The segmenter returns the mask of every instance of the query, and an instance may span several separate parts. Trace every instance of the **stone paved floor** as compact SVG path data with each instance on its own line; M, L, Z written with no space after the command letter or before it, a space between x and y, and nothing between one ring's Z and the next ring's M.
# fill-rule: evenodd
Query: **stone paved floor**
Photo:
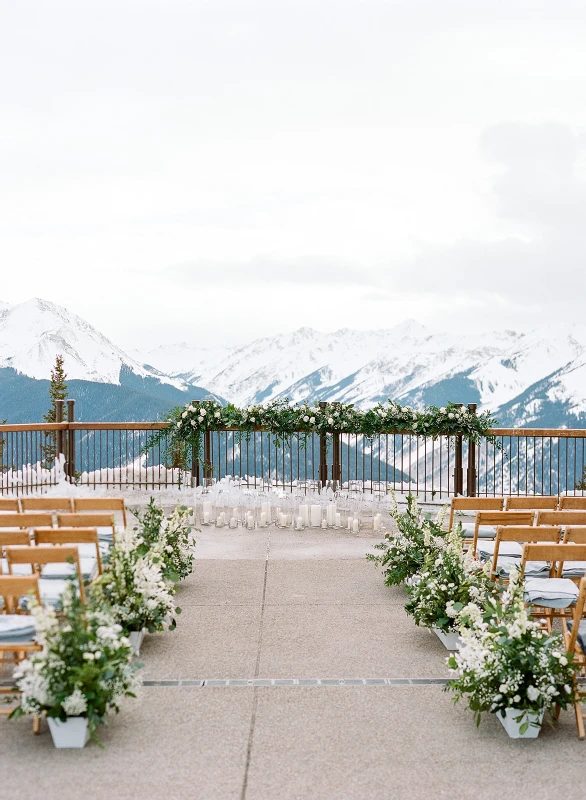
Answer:
M352 536L344 532L218 531L207 529L199 536L197 572L181 587L178 600L183 609L176 632L146 637L141 656L145 685L139 702L132 702L100 733L106 749L91 744L81 751L55 751L45 724L39 737L32 736L30 721L9 722L0 717L0 798L8 800L72 800L88 795L96 800L207 799L248 800L414 798L492 798L500 792L543 800L577 792L586 744L578 741L572 714L563 712L558 730L545 728L537 741L510 741L495 718L485 719L477 730L470 713L454 704L441 685L446 680L445 649L429 632L416 628L403 611L404 592L384 586L379 572L363 558L374 542L368 535Z

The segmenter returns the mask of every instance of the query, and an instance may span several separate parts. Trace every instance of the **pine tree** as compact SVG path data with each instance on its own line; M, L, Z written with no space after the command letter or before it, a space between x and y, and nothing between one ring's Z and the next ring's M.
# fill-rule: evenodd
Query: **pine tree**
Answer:
M57 354L54 367L51 371L51 377L49 389L49 396L51 404L47 413L42 418L48 423L56 423L56 400L66 400L68 393L68 388L66 382L67 376L63 367L64 360L62 354ZM45 467L49 469L54 465L56 454L56 439L55 432L45 432L45 444L41 446L41 452ZM63 413L63 420L65 421L67 417L66 409L64 406Z

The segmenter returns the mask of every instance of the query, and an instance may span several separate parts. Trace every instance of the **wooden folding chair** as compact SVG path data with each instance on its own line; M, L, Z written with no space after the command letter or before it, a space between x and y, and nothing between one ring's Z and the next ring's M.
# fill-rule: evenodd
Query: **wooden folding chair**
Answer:
M58 498L42 496L43 497L25 497L21 498L21 510L24 512L40 511L53 512L73 512L73 504L71 498Z
M527 561L541 561L550 563L550 577L560 579L563 575L564 565L569 562L581 562L586 561L586 544L555 544L527 543L524 545L521 566L523 570ZM546 605L536 605L532 606L531 615L545 617L550 631L553 618L557 617L562 619L570 614L568 607L562 608ZM571 583L571 579L566 579Z
M563 495L560 497L559 510L586 510L586 496L569 496Z
M586 578L582 578L579 587L579 594L574 609L572 619L562 618L562 629L566 651L574 656L574 660L580 668L580 675L584 675L586 668L586 625L584 620L586 600ZM581 703L586 700L586 690L583 684L578 684L578 675L574 675L573 686L576 698L574 707L579 740L584 740L586 736L584 722L585 717Z
M498 526L494 543L494 549L491 568L491 577L495 579L498 569L498 560L502 543L508 543L512 542L520 545L519 550L518 564L521 568L523 549L522 545L535 542L560 544L561 538L561 527L547 526L538 527L531 525L523 525L521 526ZM507 576L502 576L505 581L509 580Z
M127 525L126 509L124 498L118 497L101 497L77 498L74 499L74 513L87 512L100 512L109 511L114 513L119 512L121 513L124 529Z
M102 565L98 534L97 528L61 528L56 530L36 529L33 530L33 539L36 545L52 545L85 544L94 545L95 549L95 555L98 574L102 575ZM80 565L82 557L80 553Z
M504 497L490 497L486 498L470 497L451 497L450 510L448 525L448 531L453 529L455 513L461 511L469 512L486 511L501 511L504 507Z
M19 513L21 509L20 510L19 499L17 498L0 498L0 513L10 512Z
M32 595L40 605L39 579L38 575L20 576L7 575L9 576L0 576L0 596L3 600L4 619L7 615L19 616L26 620L27 614L19 608L19 601L21 597ZM5 662L16 665L30 654L42 650L41 645L37 644L32 636L27 635L22 638L0 638L0 670ZM14 695L19 694L19 690L12 686L0 686L0 695ZM40 719L37 715L33 717L33 733L38 734L40 730ZM3 705L0 709L0 715L9 715L13 709L9 706Z
M544 510L557 510L559 498L556 494L555 496L507 496L505 504L505 510L531 510L535 511Z
M40 575L43 566L52 563L74 563L81 601L85 603L86 598L78 551L78 547L61 545L62 546L26 547L7 547L5 551L9 574L12 574L12 570L15 564L29 564L32 570ZM41 599L43 599L43 592L41 583ZM51 579L47 579L49 583L56 582Z
M57 522L58 528L66 527L73 528L98 528L111 530L112 542L115 538L115 520L113 514L85 513L57 513ZM106 535L110 536L109 531Z
M586 525L586 510L568 510L548 511L542 510L537 513L536 525L558 525L564 527L571 525Z
M494 528L494 535L486 538L496 538L496 529L500 526L523 526L532 525L534 517L533 512L529 511L478 511L476 517L472 541L472 553L476 557L477 548L477 544L481 528Z
M31 529L35 527L44 527L53 528L53 518L51 514L43 513L5 513L0 515L0 528L21 529L27 528Z
M586 525L581 526L571 525L564 530L563 543L569 543L586 544Z

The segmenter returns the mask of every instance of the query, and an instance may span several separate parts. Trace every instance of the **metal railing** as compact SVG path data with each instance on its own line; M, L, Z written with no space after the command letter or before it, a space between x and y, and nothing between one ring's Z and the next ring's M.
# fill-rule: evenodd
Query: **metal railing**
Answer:
M208 432L203 435L203 464L192 455L188 461L166 457L165 440L145 454L144 449L152 432L168 428L165 422L75 422L75 401L67 401L67 422L63 421L63 402L57 402L56 424L0 425L0 494L34 492L63 480L89 487L152 489L198 485L204 478L233 476L254 487L268 481L284 488L327 481L359 491L413 493L425 499L442 499L455 494L479 495L584 494L586 458L586 429L495 429L496 445L485 438L477 445L456 437L440 436L434 439L407 433L388 433L368 439L360 435L339 433L313 435L299 432L283 441L262 428L245 434L229 429Z

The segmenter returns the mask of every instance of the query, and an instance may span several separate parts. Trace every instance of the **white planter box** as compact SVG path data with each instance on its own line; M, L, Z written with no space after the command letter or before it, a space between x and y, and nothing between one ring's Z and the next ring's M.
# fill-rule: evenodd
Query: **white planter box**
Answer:
M497 717L511 738L537 738L540 732L544 714L544 711L536 712L512 708L508 708L503 712L498 712ZM529 723L527 730L523 733L520 732L520 726L527 722ZM522 715L522 717L518 723L515 719Z
M440 629L433 627L432 629L446 648L446 649L451 651L460 650L462 645L462 641L458 633L454 632L446 633Z
M88 720L84 717L76 716L78 717L70 717L64 722L58 719L48 717L47 719L55 748L83 748L87 742L89 738Z
M144 628L140 631L133 631L129 633L128 637L134 654L137 656L140 654L140 649L144 638L145 632Z

